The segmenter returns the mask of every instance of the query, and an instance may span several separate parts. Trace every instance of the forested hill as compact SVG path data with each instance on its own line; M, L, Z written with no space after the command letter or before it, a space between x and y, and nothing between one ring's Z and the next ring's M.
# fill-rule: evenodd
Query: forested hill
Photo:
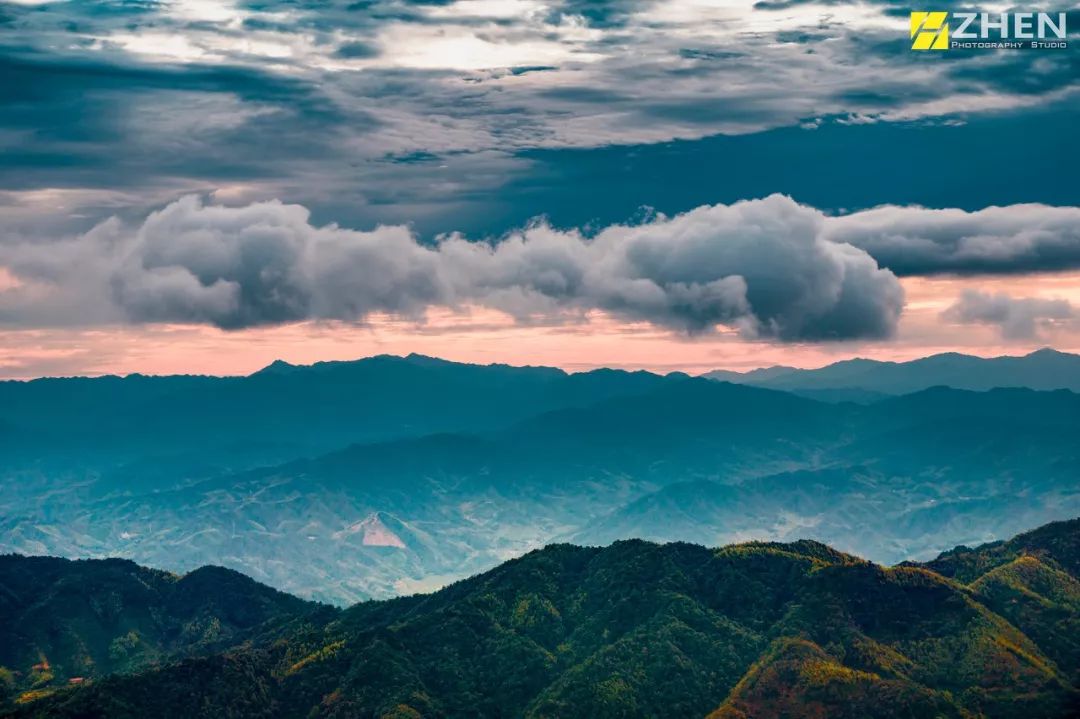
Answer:
M219 567L207 566L181 576L140 566L130 561L118 559L72 561L58 558L0 555L0 699L15 694L30 698L50 693L55 687L79 683L111 673L131 673L158 666L176 658L224 650L248 640L254 632L285 625L299 617L324 615L330 609L266 587L237 572Z
M7 714L22 717L586 717L976 717L1076 717L1080 679L1080 519L1048 525L1006 542L953 550L928 563L884 568L814 542L738 544L714 550L683 543L660 545L632 539L599 549L555 544L429 595L358 604L342 612L316 609L248 632L243 644L219 653L204 653L141 673L101 678L77 687L39 687L36 697L16 694ZM84 577L88 594L96 592L92 578ZM136 609L120 603L118 617Z

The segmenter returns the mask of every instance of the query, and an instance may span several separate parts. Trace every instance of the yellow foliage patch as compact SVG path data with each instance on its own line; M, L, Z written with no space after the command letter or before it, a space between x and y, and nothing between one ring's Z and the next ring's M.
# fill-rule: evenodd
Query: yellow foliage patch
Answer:
M855 683L859 681L872 681L881 679L879 675L846 667L833 660L809 660L802 665L800 671L800 678L807 683L814 685L822 685L832 682Z
M304 657L290 666L286 672L286 676L294 674L302 669L306 666L315 662L323 661L335 655L345 644L345 640L339 640L323 647L316 651Z
M16 704L27 704L49 696L54 693L55 689L36 689L24 692L16 698Z

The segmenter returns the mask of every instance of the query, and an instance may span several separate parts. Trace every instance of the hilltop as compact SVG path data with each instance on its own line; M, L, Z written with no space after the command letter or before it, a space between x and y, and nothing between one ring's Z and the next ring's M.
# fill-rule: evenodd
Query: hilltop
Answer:
M21 696L8 714L20 717L452 717L819 717L1067 717L1076 712L1080 674L1080 585L1076 572L1080 520L1052 524L1008 542L953 550L928 563L885 568L813 541L744 543L715 549L680 543L660 545L638 540L621 541L604 548L552 545L429 595L358 604L342 612L317 613L253 633L249 640L224 652L198 655L133 675L104 677L84 686Z

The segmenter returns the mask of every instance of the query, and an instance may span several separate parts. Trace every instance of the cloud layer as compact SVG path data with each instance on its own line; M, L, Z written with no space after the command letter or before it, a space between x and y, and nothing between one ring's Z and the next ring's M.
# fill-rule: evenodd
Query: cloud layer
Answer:
M1020 204L1006 207L991 207L973 212L954 209L934 210L916 207L881 207L834 219L830 223L828 237L835 242L847 242L864 249L899 276L951 273L966 274L985 273L1004 274L1037 271L1061 271L1080 267L1080 207L1052 207L1040 204Z
M971 212L890 206L833 217L778 194L759 200L703 206L671 218L659 214L637 225L612 225L595 232L556 229L540 221L495 241L475 241L456 233L426 244L406 225L385 225L366 232L313 223L306 207L273 201L237 206L210 205L197 195L183 198L133 224L111 217L85 234L57 241L34 239L0 241L0 267L7 279L0 287L0 323L10 326L92 325L121 322L203 323L230 330L316 319L363 321L374 312L421 320L427 307L482 306L501 310L524 322L564 322L596 310L693 335L724 326L748 336L800 342L891 337L904 302L897 276L955 273L1005 274L1080 267L1080 208L1025 204ZM1009 339L1031 338L1044 320L1064 319L1072 309L1056 302L969 293L946 313L951 321L998 324Z
M893 3L788 4L782 12L753 9L753 2L541 0L276 0L231 3L231 2L0 3L0 24L14 40L0 45L0 190L24 205L43 189L70 189L69 229L82 231L110 213L95 200L104 191L131 195L133 215L190 193L217 189L244 202L279 197L306 205L314 214L358 224L415 222L419 228L465 227L464 222L424 222L434 212L450 218L496 216L483 231L502 232L537 211L552 211L550 203L530 205L507 221L508 179L543 183L532 171L557 173L585 148L649 147L716 136L748 137L766 130L808 128L799 135L763 139L783 157L767 164L748 151L756 169L740 182L768 176L766 185L660 206L669 212L781 190L829 209L913 200L897 191L860 201L830 164L801 156L830 128L858 128L868 123L916 129L888 141L851 129L838 152L863 163L853 182L872 174L939 190L930 199L959 207L949 176L928 177L926 158L967 167L963 153L927 144L920 128L1047 112L1064 119L1059 141L1047 149L1028 137L986 143L1001 169L1000 194L978 195L977 203L1058 199L1076 152L1068 139L1080 94L1074 53L949 53L948 59L911 51L906 18ZM730 182L706 160L685 171L715 182ZM604 223L627 218L637 205L599 218ZM904 146L903 156L877 152L880 144ZM639 183L660 175L657 165L643 168ZM836 190L799 194L802 183ZM0 195L0 224L8 221L4 198ZM721 156L719 168L739 165Z
M636 226L613 225L591 236L537 224L495 242L475 242L454 234L432 245L421 244L405 226L383 226L369 232L313 224L305 207L265 201L241 207L209 205L193 195L174 202L132 228L113 218L82 236L55 243L30 242L0 245L0 262L15 279L15 286L0 294L0 320L10 325L89 324L112 321L200 323L231 329L315 319L362 321L374 311L419 318L426 307L479 305L503 310L522 321L561 321L595 310L688 333L705 333L720 325L739 329L744 335L792 341L888 337L894 331L904 300L897 278L861 249L826 239L827 217L780 194L765 199L704 207L673 217L657 217Z
M979 324L996 326L1005 340L1032 340L1038 338L1041 332L1065 321L1071 321L1078 317L1077 310L1066 299L1016 298L1004 293L987 293L976 290L967 290L961 294L958 300L942 314L947 321L969 324Z

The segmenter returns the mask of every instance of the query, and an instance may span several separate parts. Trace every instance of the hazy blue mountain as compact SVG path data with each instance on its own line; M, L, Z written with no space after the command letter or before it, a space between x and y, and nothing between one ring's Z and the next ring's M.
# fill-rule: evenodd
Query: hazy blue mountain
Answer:
M25 501L0 516L0 546L8 551L69 556L122 556L183 571L211 562L242 570L261 580L310 597L344 602L424 588L479 571L561 535L646 492L688 477L733 479L804 464L835 438L831 423L843 410L782 393L678 377L636 397L604 400L586 408L552 411L496 432L475 435L446 434L357 445L330 454L155 492L117 494L81 502ZM384 544L370 524L377 518L397 539Z
M955 353L940 354L907 362L888 362L864 359L855 359L838 362L818 369L798 369L787 367L770 367L743 373L721 370L705 374L708 378L790 391L859 390L872 393L899 394L911 393L939 385L979 391L1002 387L1023 387L1041 390L1067 389L1080 392L1080 356L1046 348L1021 357L982 358ZM825 399L825 394L815 397Z
M24 553L72 556L121 556L183 572L208 563L227 566L303 596L341 604L434 588L559 538L592 544L637 537L717 544L737 540L812 537L884 562L931 555L954 544L992 540L1022 528L1080 513L1080 394L1010 389L981 393L937 388L864 406L819 402L773 390L673 376L641 392L602 399L590 405L546 411L498 430L442 433L357 444L323 455L146 492L130 491L69 502L62 498L5 499L9 508L0 515L0 549Z
M849 552L861 547L865 553L893 563L905 557L928 558L952 542L976 543L1017 531L1048 518L1069 516L1080 512L1080 499L1075 490L1050 491L1040 482L1014 481L997 476L981 481L957 481L951 476L934 485L924 477L904 477L864 467L839 468L778 474L733 485L703 480L673 484L644 496L593 521L566 538L579 544L600 545L631 536L657 541L687 541L710 544L754 540L788 541L808 536Z
M579 543L602 544L628 537L713 544L750 539L786 540L806 536L889 563L908 557L926 558L952 544L987 541L1051 519L1068 517L1080 512L1080 400L1080 396L1066 391L1042 392L1020 389L1001 389L982 393L942 388L933 389L849 410L829 419L837 441L815 456L820 467L749 478L737 483L695 480L670 484L596 519L567 538Z
M818 389L790 389L786 391L797 396L829 403L842 403L846 402L865 405L873 403L894 395L860 388L828 388Z
M0 467L42 467L54 473L63 470L113 472L132 464L136 469L120 476L120 484L150 480L157 472L169 480L186 475L201 476L218 467L234 468L269 463L325 452L354 442L383 440L446 431L477 431L497 428L547 410L588 404L625 393L643 392L666 380L656 374L610 370L571 374L553 368L467 365L412 354L407 357L379 356L352 362L323 362L304 367L278 362L248 377L143 376L48 379L0 382L0 442L14 442L4 436L19 437L21 450L0 460Z
M758 383L770 380L795 372L803 371L793 367L778 365L741 372L730 370L715 370L704 375L711 379L736 383Z

